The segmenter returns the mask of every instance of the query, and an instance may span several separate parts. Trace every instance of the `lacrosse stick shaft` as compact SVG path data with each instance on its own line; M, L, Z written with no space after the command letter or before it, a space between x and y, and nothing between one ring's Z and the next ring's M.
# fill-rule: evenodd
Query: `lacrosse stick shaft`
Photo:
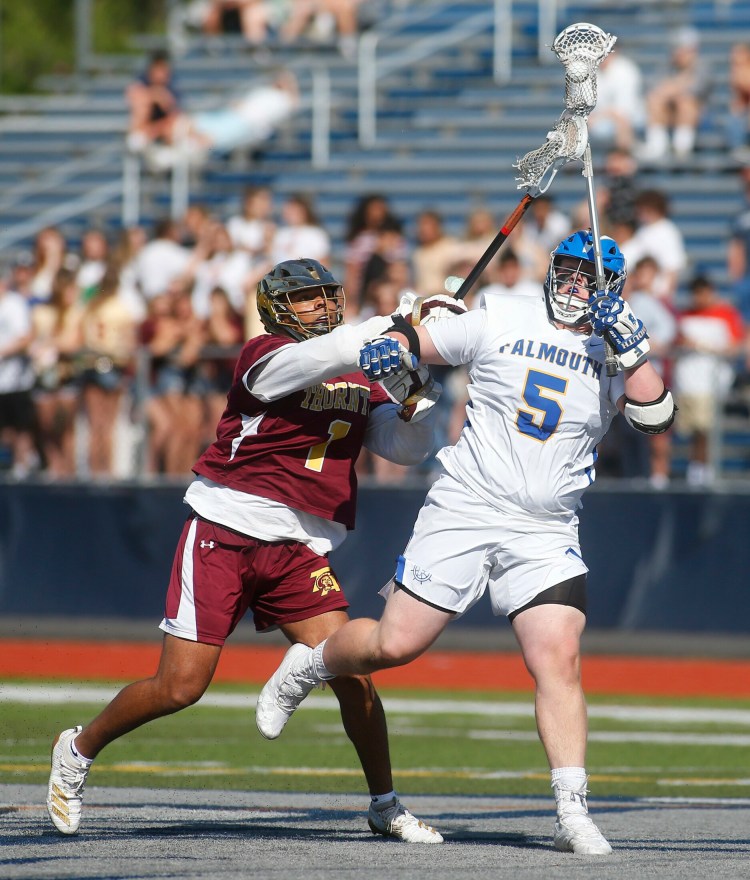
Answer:
M500 230L464 280L460 287L454 294L455 299L463 299L470 291L497 252L524 215L534 198L535 197L527 193L512 212L506 219Z
M597 293L605 290L605 280L599 228L598 217L593 176L593 166L590 145L587 144L583 158L584 169L583 173L586 179L587 185L588 204L595 262ZM605 349L605 363L607 376L612 377L617 374L617 363L614 350L605 333L604 339Z

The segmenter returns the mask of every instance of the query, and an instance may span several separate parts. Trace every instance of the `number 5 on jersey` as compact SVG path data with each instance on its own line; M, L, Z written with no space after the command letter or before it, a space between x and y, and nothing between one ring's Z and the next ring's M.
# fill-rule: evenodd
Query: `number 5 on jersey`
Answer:
M554 433L561 419L563 410L555 395L563 396L567 390L568 380L535 370L529 370L522 394L523 399L530 409L518 408L516 423L520 432L536 440L544 442Z

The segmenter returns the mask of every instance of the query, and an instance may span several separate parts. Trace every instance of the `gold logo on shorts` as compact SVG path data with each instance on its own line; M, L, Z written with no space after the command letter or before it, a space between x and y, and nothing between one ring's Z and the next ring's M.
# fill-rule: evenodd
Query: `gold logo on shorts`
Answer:
M329 567L326 567L310 573L310 577L314 579L313 592L320 592L322 598L332 591L342 592L340 586Z

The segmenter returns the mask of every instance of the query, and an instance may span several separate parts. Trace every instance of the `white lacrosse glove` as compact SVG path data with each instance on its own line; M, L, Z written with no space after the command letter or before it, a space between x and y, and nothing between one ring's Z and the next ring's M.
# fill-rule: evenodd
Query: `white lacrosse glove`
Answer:
M426 297L418 296L414 291L405 291L401 297L397 312L414 326L426 324L465 313L468 309L463 301L445 294L438 294Z
M402 404L397 415L405 422L417 422L424 418L436 403L442 391L442 386L434 380L426 366L422 366L414 370L403 369L392 374L381 380L381 384L388 395L394 402Z
M589 314L593 332L599 336L606 335L615 351L615 355L621 369L633 369L645 360L650 350L647 331L643 323L635 316L627 302L620 297L605 294L592 297L589 306Z

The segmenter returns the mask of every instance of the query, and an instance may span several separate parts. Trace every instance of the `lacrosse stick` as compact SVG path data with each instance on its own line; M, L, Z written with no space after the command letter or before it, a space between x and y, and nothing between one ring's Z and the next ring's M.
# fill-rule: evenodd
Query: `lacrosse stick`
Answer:
M565 68L565 104L568 111L581 116L585 127L587 118L595 106L597 98L597 70L600 63L611 51L617 38L588 23L582 22L570 26L560 32L553 42L552 49ZM597 291L605 290L605 282L593 174L593 165L590 146L587 139L583 159L583 174L587 183L588 204L595 262ZM606 334L604 338L606 374L611 377L617 374L617 363L614 350Z
M588 144L588 134L585 118L565 112L560 118L552 131L548 132L545 144L525 155L512 166L519 170L517 189L526 189L526 193L513 211L506 219L500 230L465 279L455 276L447 276L444 288L458 300L465 297L484 271L491 260L519 222L534 199L547 191L558 171L569 162L581 159Z

